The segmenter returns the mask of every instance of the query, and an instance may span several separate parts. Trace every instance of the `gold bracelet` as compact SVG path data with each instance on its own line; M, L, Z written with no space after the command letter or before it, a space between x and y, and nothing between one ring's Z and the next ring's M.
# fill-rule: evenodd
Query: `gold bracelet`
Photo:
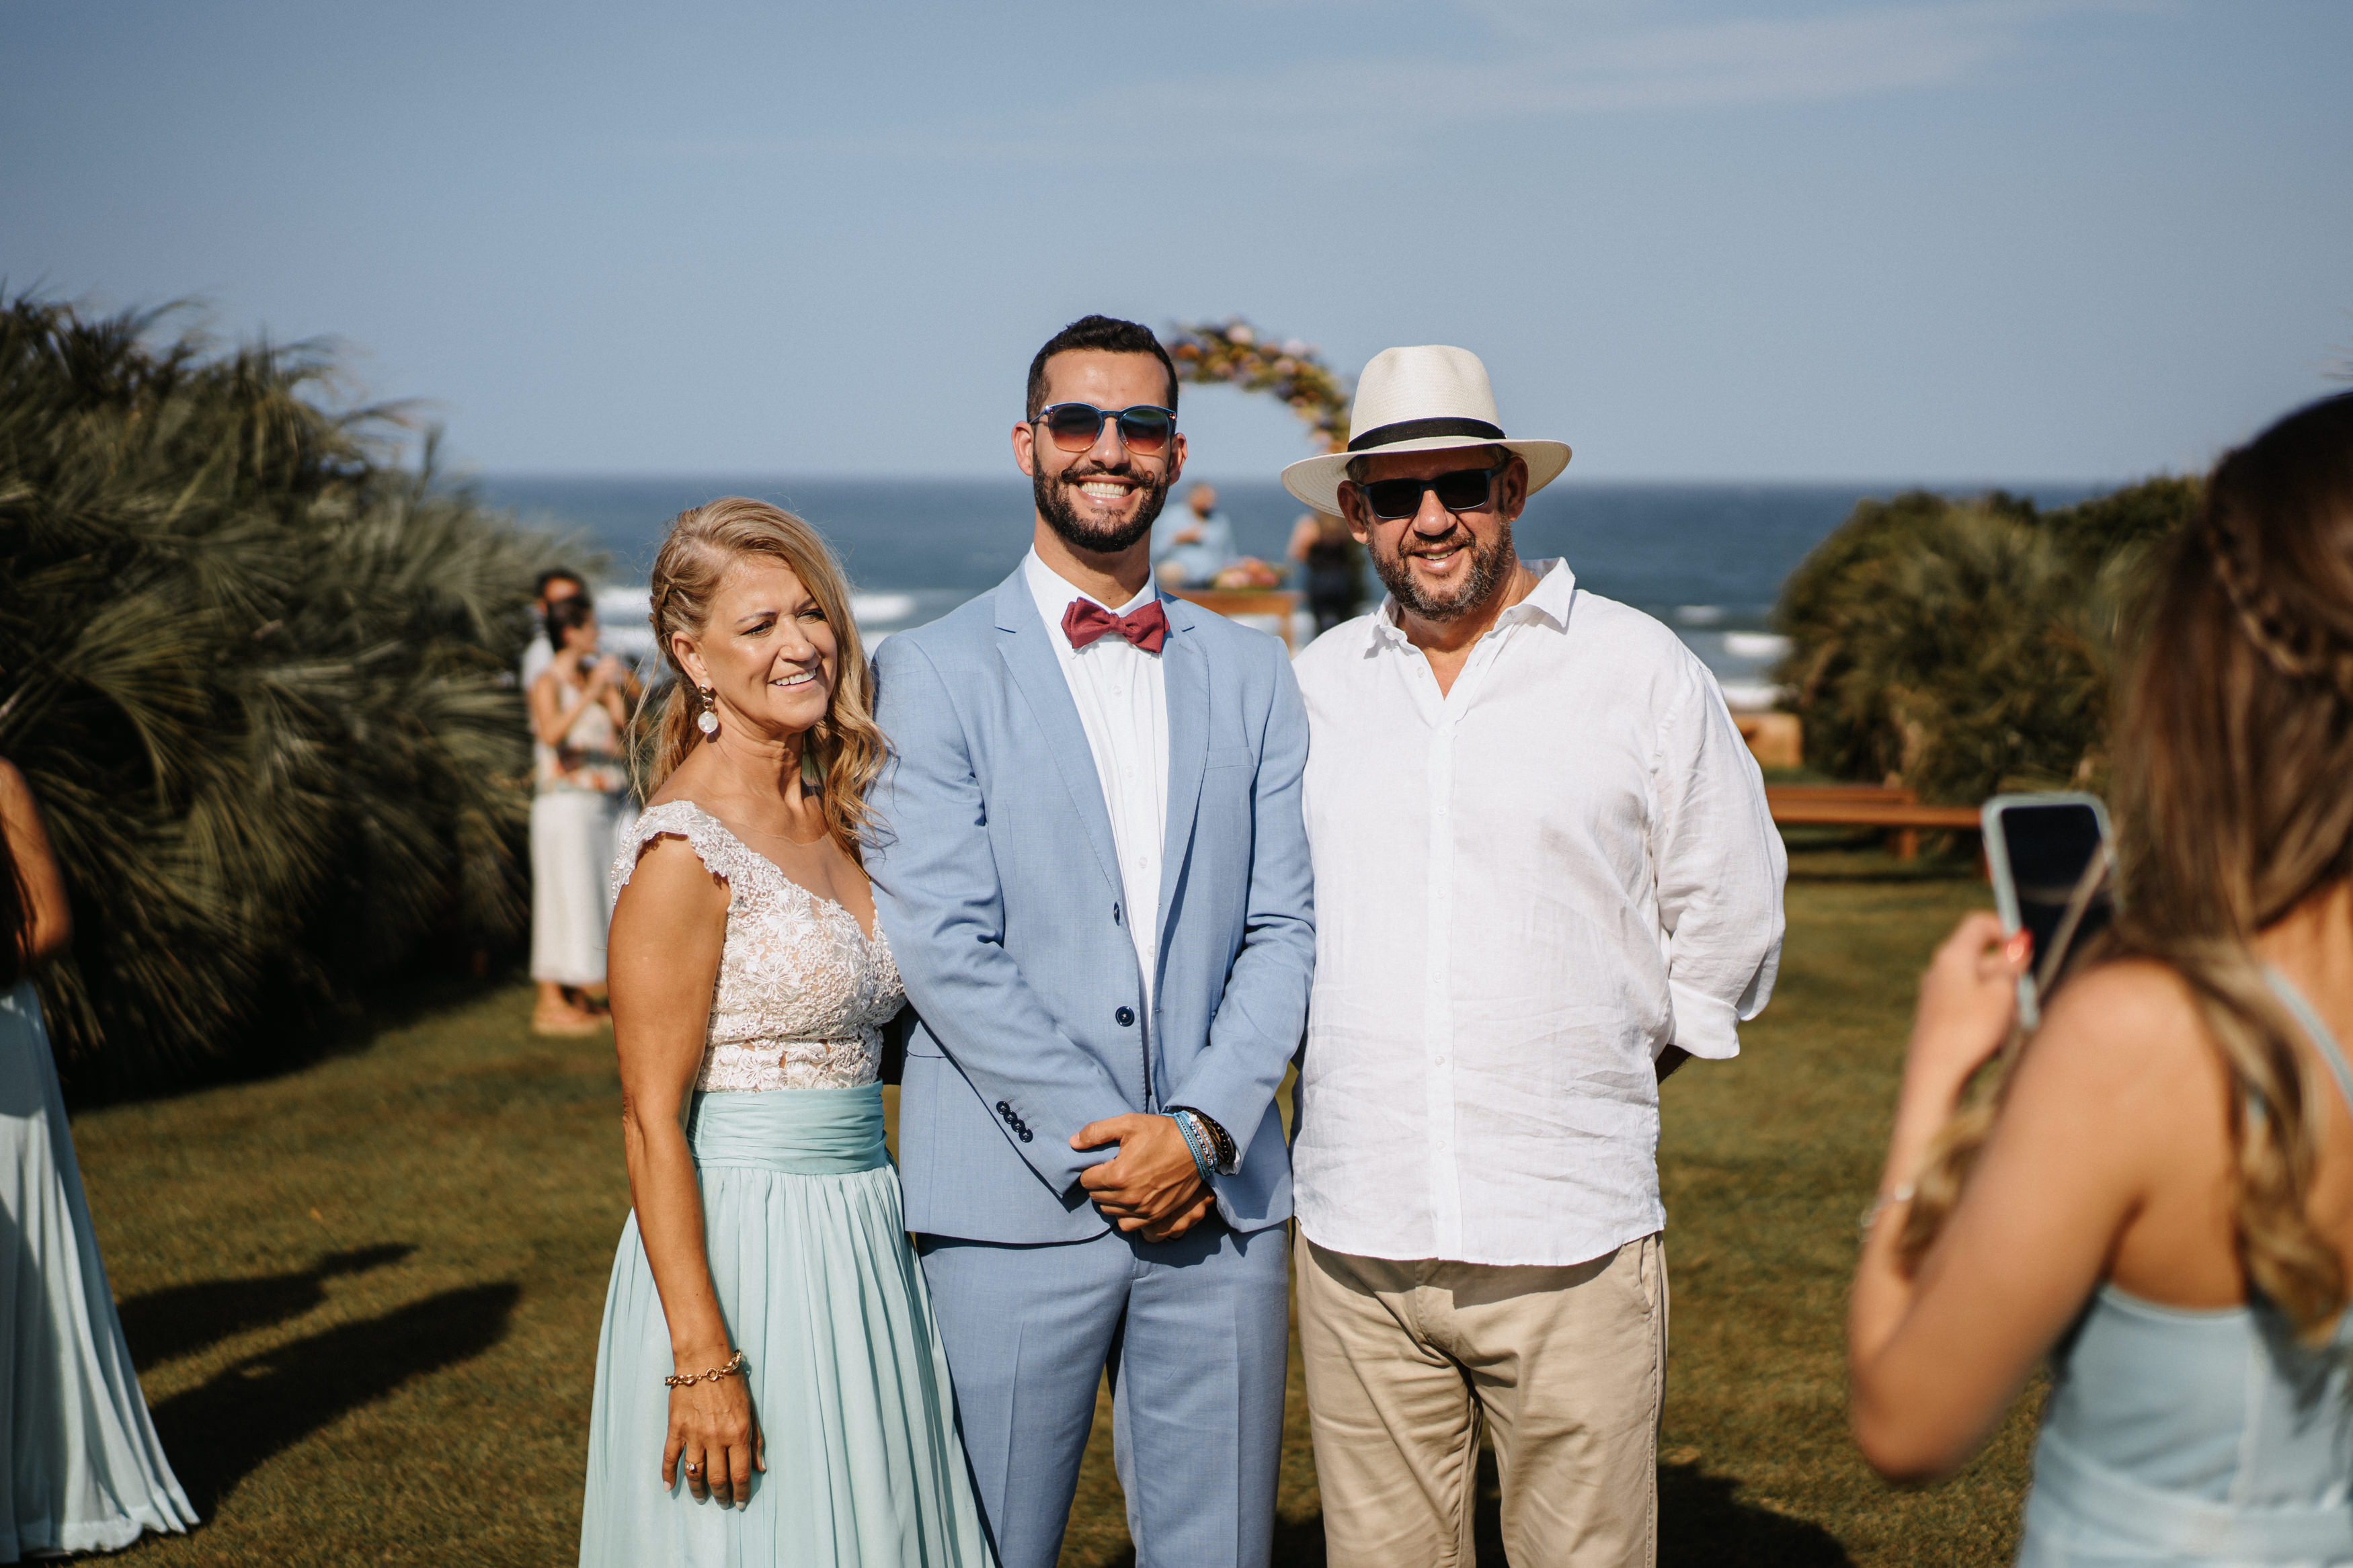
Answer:
M744 1352L737 1348L724 1366L710 1369L702 1373L666 1376L663 1381L666 1387L675 1388L692 1385L704 1381L714 1382L731 1375L741 1375L744 1359Z

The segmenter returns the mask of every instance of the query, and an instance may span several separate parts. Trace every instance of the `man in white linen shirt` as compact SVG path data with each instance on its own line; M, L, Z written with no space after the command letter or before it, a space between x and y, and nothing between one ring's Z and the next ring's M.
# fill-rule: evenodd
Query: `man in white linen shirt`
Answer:
M1514 1565L1653 1563L1656 1553L1656 1454L1668 1327L1657 1152L1660 1082L1686 1058L1736 1056L1737 1025L1766 1005L1778 959L1785 856L1751 760L1708 670L1657 620L1579 588L1565 562L1520 563L1511 523L1570 458L1560 442L1505 439L1482 362L1455 347L1388 349L1363 373L1349 452L1292 465L1283 482L1303 501L1345 516L1391 594L1379 609L1322 636L1296 661L1312 731L1304 801L1320 920L1294 1156L1300 1332L1331 1563L1469 1563L1480 1426L1492 1426L1501 1476L1503 1541Z

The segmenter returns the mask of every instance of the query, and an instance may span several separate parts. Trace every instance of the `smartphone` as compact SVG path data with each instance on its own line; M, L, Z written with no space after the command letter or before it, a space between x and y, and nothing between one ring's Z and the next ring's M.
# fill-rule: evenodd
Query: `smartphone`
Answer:
M2020 1017L2026 1028L2038 1025L2040 997L2055 981L2067 958L2110 921L2114 911L2114 858L2109 820L2102 801L2087 793L2002 794L1986 801L1981 813L1985 848L1999 913L2006 931L2028 931L2034 941L2031 964L2019 982Z

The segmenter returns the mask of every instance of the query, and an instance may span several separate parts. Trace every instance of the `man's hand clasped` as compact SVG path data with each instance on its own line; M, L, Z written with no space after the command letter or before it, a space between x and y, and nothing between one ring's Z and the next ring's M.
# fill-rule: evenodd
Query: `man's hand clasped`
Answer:
M1115 1144L1120 1151L1113 1159L1083 1171L1080 1183L1100 1211L1125 1232L1142 1231L1146 1241L1161 1242L1182 1236L1209 1213L1215 1200L1200 1176L1189 1144L1171 1116L1129 1112L1087 1124L1070 1141L1073 1149L1089 1150Z

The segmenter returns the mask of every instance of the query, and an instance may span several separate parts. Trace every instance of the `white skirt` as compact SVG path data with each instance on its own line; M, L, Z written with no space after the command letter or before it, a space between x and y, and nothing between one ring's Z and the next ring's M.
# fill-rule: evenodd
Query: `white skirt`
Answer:
M533 934L530 969L533 979L575 986L603 985L607 973L607 936L612 904L610 874L617 843L636 816L623 796L565 789L535 795L532 805Z

